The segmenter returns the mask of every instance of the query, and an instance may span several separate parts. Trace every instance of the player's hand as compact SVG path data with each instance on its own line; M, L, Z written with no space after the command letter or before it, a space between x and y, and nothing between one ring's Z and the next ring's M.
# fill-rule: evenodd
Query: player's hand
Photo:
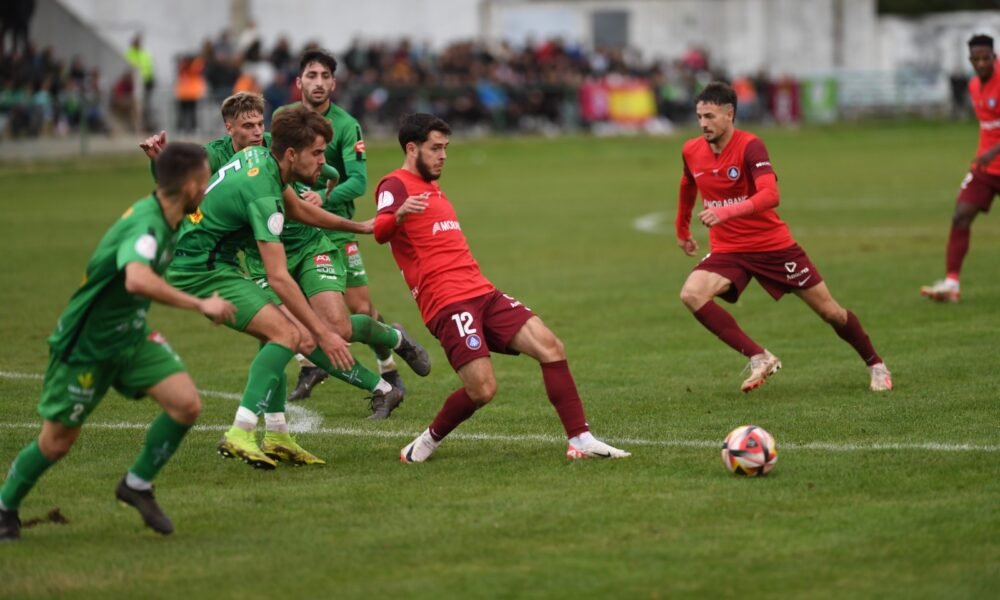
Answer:
M400 206L395 213L395 218L397 223L401 223L405 219L407 215L421 213L429 206L427 199L430 195L429 191L415 196L409 196Z
M695 256L698 249L698 244L693 238L689 238L685 240L677 239L677 244L687 256Z
M303 200L314 206L321 207L323 203L322 197L317 191L309 190L302 193L300 197Z
M372 234L374 230L374 223L376 219L372 218L364 221L355 222L357 227L354 233L365 234Z
M698 215L699 220L707 227L712 227L723 222L723 220L714 209L703 209Z
M202 299L199 304L199 311L204 315L212 320L216 325L225 322L235 323L235 319L236 309L235 305L219 296L218 292L214 292L209 298Z
M978 171L984 170L996 157L1000 153L1000 149L995 148L985 152L973 161L973 168Z
M140 147L151 160L155 160L167 143L166 135L166 131L164 130L157 134L149 137L140 143Z
M343 370L348 370L354 365L354 358L349 350L349 344L342 338L334 332L327 330L317 337L317 342L319 346L331 361L336 368Z
M338 180L330 179L327 181L326 190L324 196L326 198L328 198L338 182Z

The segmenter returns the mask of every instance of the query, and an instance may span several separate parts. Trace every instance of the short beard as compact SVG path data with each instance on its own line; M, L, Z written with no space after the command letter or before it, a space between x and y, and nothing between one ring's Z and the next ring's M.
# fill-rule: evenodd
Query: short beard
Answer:
M418 156L416 162L416 167L418 172L422 179L428 182L438 180L441 174L435 175L431 172L430 167Z

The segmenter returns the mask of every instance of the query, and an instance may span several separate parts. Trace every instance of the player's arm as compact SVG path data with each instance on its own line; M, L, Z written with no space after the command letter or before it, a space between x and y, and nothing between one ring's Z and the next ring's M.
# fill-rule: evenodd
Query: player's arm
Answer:
M335 207L363 196L367 189L367 167L364 158L364 143L360 126L355 123L353 128L350 128L340 136L342 157L344 162L344 173L340 173L341 179L334 189L328 193L323 207L330 211Z
M988 149L974 160L973 165L976 170L981 170L986 168L1000 153L1000 144L996 144Z
M678 207L675 222L675 230L677 243L687 256L695 256L698 246L691 236L690 225L693 209L697 196L697 187L693 177L684 160L683 174L680 181L678 197Z
M290 186L286 186L283 192L283 196L288 217L301 223L325 229L344 231L362 234L372 234L373 223L371 219L360 222L349 220L329 212L299 198Z
M270 286L289 310L313 335L319 345L337 368L347 370L353 365L354 360L345 341L322 322L310 306L302 292L287 270L287 259L282 242L256 241L264 265L267 279Z
M169 284L146 264L139 261L131 261L125 267L125 288L129 293L145 297L159 303L183 309L191 309L196 310L217 324L227 321L234 322L236 309L234 305L219 296L217 292L213 293L211 297L202 299L186 293L175 288Z
M390 177L381 183L376 191L377 214L374 224L374 236L376 241L381 244L388 243L396 233L408 215L423 212L428 206L427 199L429 192L415 196L408 196L405 187L400 180L394 177ZM400 201L401 197L406 199Z

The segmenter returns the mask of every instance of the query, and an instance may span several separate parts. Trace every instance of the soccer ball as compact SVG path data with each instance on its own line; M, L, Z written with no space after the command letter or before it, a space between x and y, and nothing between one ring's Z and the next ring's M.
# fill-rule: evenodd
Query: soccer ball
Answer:
M776 464L778 457L775 441L772 435L762 428L752 425L745 425L735 429L727 435L722 445L721 453L724 464L729 471L738 475L753 476L763 476L769 473Z

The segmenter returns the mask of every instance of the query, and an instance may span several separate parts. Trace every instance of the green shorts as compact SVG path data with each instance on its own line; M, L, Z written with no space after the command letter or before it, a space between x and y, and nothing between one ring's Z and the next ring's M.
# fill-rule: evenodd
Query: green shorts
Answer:
M233 266L221 265L210 271L194 272L168 270L166 278L169 283L180 290L201 298L208 298L215 292L236 306L235 323L225 322L225 326L243 332L255 315L271 301L267 294L260 289L251 278Z
M347 280L345 272L345 261L341 260L339 250L323 236L321 240L288 258L288 269L291 276L298 284L304 295L309 298L320 292L329 291L343 294ZM271 301L278 305L282 303L267 281L263 267L259 260L247 259L248 271L255 282L268 296Z
M368 285L368 279L361 252L357 241L347 241L341 247L341 254L346 260L345 268L347 276L347 287L363 287Z
M42 394L37 413L44 419L58 422L68 427L79 427L96 407L112 386L124 396L133 399L142 398L147 390L173 374L187 371L184 364L160 333L153 331L147 327L146 336L142 341L103 361L87 363L65 363L57 352L50 352L50 360L44 379Z

